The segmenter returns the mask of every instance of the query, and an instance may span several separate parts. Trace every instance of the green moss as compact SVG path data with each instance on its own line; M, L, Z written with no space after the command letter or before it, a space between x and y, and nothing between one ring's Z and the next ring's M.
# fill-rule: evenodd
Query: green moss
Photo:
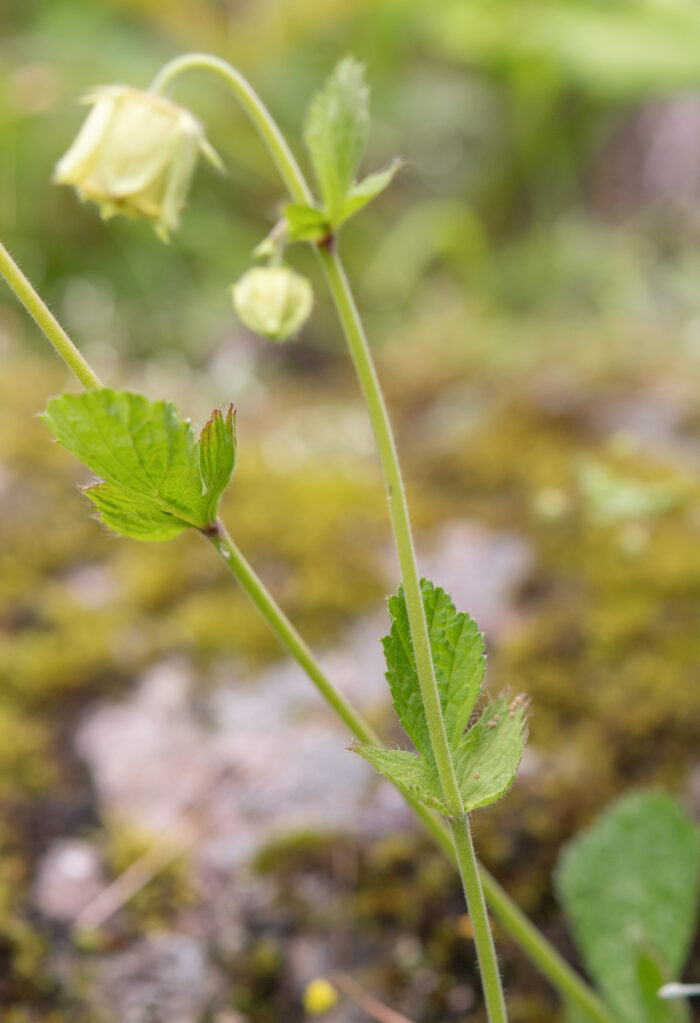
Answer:
M520 399L510 403L438 459L420 466L442 501L452 500L477 519L524 536L534 545L534 567L519 596L520 625L490 647L488 685L494 693L506 685L526 690L533 701L530 743L540 754L541 764L533 786L523 783L500 805L477 818L482 852L505 873L523 859L525 842L538 844L526 853L529 869L515 881L516 893L527 907L538 906L557 846L607 800L635 784L682 785L688 769L696 762L700 711L700 691L696 684L700 655L697 609L700 595L700 531L695 510L699 495L697 481L631 447L597 441L575 414L550 413ZM643 526L646 542L632 551L620 539L625 522L602 520L591 512L577 476L582 457L596 459L622 478L677 490L683 498L628 520ZM562 495L555 517L540 514L537 498L544 488Z
M112 877L118 878L137 864L143 867L144 884L124 905L123 912L130 928L137 932L167 929L184 909L195 901L195 891L182 845L174 839L170 840L162 835L154 835L124 823L111 822L102 836L105 860Z

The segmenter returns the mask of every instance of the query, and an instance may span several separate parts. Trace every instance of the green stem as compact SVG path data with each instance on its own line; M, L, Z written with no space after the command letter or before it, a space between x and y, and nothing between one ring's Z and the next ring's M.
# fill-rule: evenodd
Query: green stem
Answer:
M458 867L469 910L470 918L481 971L481 979L486 1001L490 1023L506 1023L507 1017L505 1001L502 988L493 936L488 917L467 814L451 821L452 832Z
M0 241L0 273L19 300L44 333L57 353L87 390L94 390L102 387L101 381L91 368L68 335L58 322L3 244Z
M268 150L290 194L295 202L310 204L313 200L312 194L282 132L260 97L241 73L226 61L206 53L190 53L174 59L165 65L150 84L150 91L163 93L180 74L192 70L205 70L220 76L231 89L257 130Z
M359 314L339 256L322 246L319 250L321 261L346 338L365 400L375 435L385 479L390 514L399 561L419 680L432 744L444 794L451 817L463 816L463 803L455 773L446 733L432 657L405 491L394 438L381 388Z
M480 869L485 889L498 905L505 926L512 922L526 949L558 988L588 1011L601 1023L614 1023L605 1008L538 931L522 926L524 917L507 895L477 863L449 750L432 660L406 498L395 444L383 396L362 324L339 257L327 247L320 247L318 251L344 330L373 425L383 467L391 516L401 568L410 626L420 684L433 747L445 797L457 823L455 838L457 859L471 862L471 873ZM154 79L150 89L161 92L182 72L197 69L213 71L226 81L265 142L292 198L297 202L312 203L313 197L305 178L276 123L260 98L240 72L226 62L207 54L189 54L169 62ZM495 1021L506 1017L497 1015L502 995L491 937L479 953L482 972L496 977L498 992L492 991L489 1013ZM473 896L486 915L480 886L472 886ZM466 891L470 913L475 912ZM435 836L435 827L431 824L429 828Z
M390 513L400 565L417 671L433 750L445 800L451 816L455 852L474 933L474 941L481 972L482 985L490 1023L506 1023L507 1017L495 948L488 920L468 818L465 813L448 742L435 674L405 491L394 438L384 398L361 320L339 256L325 248L320 248L320 257L341 322L369 412L383 469Z
M381 746L381 741L371 727L345 699L323 672L308 646L269 592L229 535L222 523L218 523L217 531L206 535L270 626L273 631L303 669L325 699L352 732L361 741Z

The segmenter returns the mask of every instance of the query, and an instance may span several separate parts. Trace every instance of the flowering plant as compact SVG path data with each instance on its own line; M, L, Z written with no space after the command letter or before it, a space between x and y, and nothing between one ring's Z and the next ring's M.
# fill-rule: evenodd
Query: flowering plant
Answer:
M629 938L630 900L617 904L624 927L615 931L615 947L628 944L624 970L609 984L610 941L600 955L603 912L590 891L613 858L610 850L628 841L630 815L626 812L599 836L594 836L590 861L599 863L593 881L574 854L561 871L562 900L570 903L581 945L604 998L591 989L525 917L491 875L478 864L471 837L470 813L503 797L516 777L526 739L528 703L523 695L506 694L484 702L484 640L470 614L456 609L445 590L419 575L397 449L372 356L337 247L341 226L390 185L399 163L357 180L369 124L368 93L362 66L350 58L343 60L311 102L303 132L320 193L315 197L281 133L257 94L234 68L214 57L194 53L167 64L146 92L123 86L104 87L87 97L93 108L73 145L57 165L55 180L75 186L81 198L96 201L104 218L121 213L150 220L164 240L176 228L199 155L220 164L197 118L162 95L177 75L196 67L223 76L262 135L291 196L279 223L253 254L268 263L252 267L232 288L235 310L248 329L274 340L284 340L302 328L314 304L310 283L284 263L285 247L304 242L314 247L332 295L367 406L382 466L402 582L389 600L390 630L382 643L394 706L413 749L389 749L323 671L311 651L234 542L218 514L219 501L235 470L237 450L233 405L214 411L198 435L171 403L105 387L1 244L0 271L85 389L85 394L62 394L50 400L43 418L56 437L99 478L85 493L106 526L139 541L164 542L191 528L209 540L286 648L356 738L355 749L400 791L428 831L458 867L470 915L489 1023L506 1023L507 1013L486 903L505 929L556 988L579 1019L615 1023L628 1003L657 1023L673 1020L659 1011L648 979L637 977L637 952ZM682 839L671 849L685 883L692 883L698 835L680 823L675 809L661 806L659 834L639 828L650 816L635 806L641 872L647 843L660 845L669 820ZM692 918L680 908L684 940L674 944L671 966L678 969ZM312 1008L331 1007L336 997L325 985L312 990ZM654 939L655 907L643 918L651 944ZM621 978L634 994L624 1002L617 998ZM618 871L609 884L620 888Z

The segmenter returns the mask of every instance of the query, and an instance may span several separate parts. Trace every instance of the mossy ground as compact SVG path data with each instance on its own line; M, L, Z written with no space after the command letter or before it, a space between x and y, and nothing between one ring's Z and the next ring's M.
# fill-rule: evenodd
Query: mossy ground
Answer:
M632 785L664 784L678 792L697 757L700 573L699 491L691 470L595 429L589 404L612 394L650 401L645 375L616 369L604 385L588 370L578 372L576 400L553 402L498 371L483 381L469 357L437 371L412 350L411 370L388 346L389 401L395 412L416 524L425 531L453 517L467 517L526 536L535 553L533 570L515 601L519 624L490 646L489 686L494 692L507 684L528 691L534 706L530 737L538 762L507 800L475 819L480 850L520 901L559 942L567 942L549 892L549 875L559 845L609 799ZM64 379L51 360L14 355L0 384L3 508L0 531L0 798L9 821L0 875L1 1004L10 1023L61 1019L60 1004L77 1019L80 1001L45 972L52 932L31 910L31 877L36 856L52 836L99 826L88 780L66 741L86 702L125 691L138 673L167 653L182 652L203 670L232 657L259 665L280 653L263 622L199 536L186 536L171 544L146 546L109 537L93 520L75 486L85 478L70 456L53 445L36 414ZM295 932L338 933L339 957L371 987L375 980L397 1007L421 1003L420 1020L464 1018L465 1008L449 1002L449 992L471 955L454 878L437 855L410 838L359 850L341 839L303 842L264 863L278 880L277 919L263 920L239 962L230 964L236 1007L261 1023L289 1013L280 918ZM385 592L384 565L390 540L377 465L361 453L344 461L313 454L294 467L271 463L264 430L247 440L223 513L237 541L311 642L328 646L352 618L376 607ZM660 481L678 487L682 498L663 509L611 521L601 519L581 483L582 457L642 486ZM173 903L183 907L192 896L183 865L168 872L128 911L133 930L170 925ZM506 940L503 961L520 1020L556 1018L551 997ZM285 385L285 412L300 411L313 397L319 382L300 373ZM298 895L301 875L332 879L332 900L323 911ZM138 843L105 830L105 845L116 873L138 852ZM324 385L327 402L341 406L355 400L352 384L333 370ZM353 867L347 878L333 866L350 848ZM356 942L360 955L343 952Z

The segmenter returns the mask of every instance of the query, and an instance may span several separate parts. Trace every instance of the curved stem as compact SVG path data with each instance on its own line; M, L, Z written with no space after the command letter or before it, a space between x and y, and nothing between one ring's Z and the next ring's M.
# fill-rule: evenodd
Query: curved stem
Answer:
M102 387L100 379L93 371L74 343L53 315L50 310L21 270L4 245L0 241L0 273L19 300L46 336L57 353L87 390L94 390Z
M174 59L165 65L151 83L150 90L156 92L164 92L178 76L190 70L206 70L220 76L231 89L257 130L268 149L291 196L298 203L312 203L313 196L283 134L262 100L242 74L226 61L206 53L190 53Z
M300 665L325 699L356 737L363 742L381 745L381 741L371 727L346 700L325 675L308 646L261 581L226 530L220 521L216 532L205 534L266 620L279 639Z

